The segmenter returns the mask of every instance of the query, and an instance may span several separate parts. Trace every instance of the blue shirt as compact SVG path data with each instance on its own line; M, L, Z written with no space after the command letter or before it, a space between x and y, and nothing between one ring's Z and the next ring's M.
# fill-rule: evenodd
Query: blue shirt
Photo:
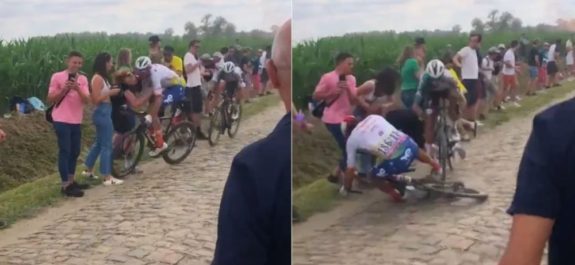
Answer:
M212 265L291 265L291 259L291 113L284 116L270 135L263 139L246 147L234 158L229 176L224 191L220 207L218 225L218 236L214 258Z
M572 253L575 249L575 117L575 99L571 99L551 107L536 116L533 121L533 129L523 154L518 174L516 192L508 214L520 214L536 216L556 220L549 240L548 265L554 265L575 264L575 257Z

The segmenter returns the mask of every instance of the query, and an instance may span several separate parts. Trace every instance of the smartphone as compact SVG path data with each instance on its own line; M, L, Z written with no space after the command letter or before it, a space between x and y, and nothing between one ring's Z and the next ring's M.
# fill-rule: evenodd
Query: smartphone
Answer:
M68 76L68 81L74 81L75 77L76 79L76 74L74 73L69 73Z
M339 77L339 81L346 81L346 75L340 75Z

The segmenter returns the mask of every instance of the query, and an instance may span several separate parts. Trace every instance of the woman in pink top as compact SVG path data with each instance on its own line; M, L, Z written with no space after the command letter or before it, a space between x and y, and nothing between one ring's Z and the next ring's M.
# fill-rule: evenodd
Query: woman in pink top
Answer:
M356 100L356 80L352 73L354 63L354 59L352 55L348 53L339 53L336 58L336 67L334 71L324 74L316 88L313 96L315 100L322 101L326 101L327 105L322 116L322 120L328 130L333 136L342 152L342 157L340 161L339 166L335 171L335 175L329 175L330 181L337 181L342 175L346 168L346 147L345 138L341 130L341 124L345 116L352 114L352 105Z
M53 124L57 137L59 150L58 167L62 183L61 192L67 196L80 197L84 194L82 190L88 187L84 184L78 184L74 179L77 159L80 153L81 143L81 125L83 117L84 104L89 103L90 97L87 78L79 73L83 63L83 56L78 52L73 51L68 55L67 62L67 69L52 75L48 93L48 101L51 103L61 103L54 107L52 114Z

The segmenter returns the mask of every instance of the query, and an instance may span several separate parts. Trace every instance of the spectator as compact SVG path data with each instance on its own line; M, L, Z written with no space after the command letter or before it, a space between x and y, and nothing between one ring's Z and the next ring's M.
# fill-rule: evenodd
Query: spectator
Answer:
M486 94L486 103L482 109L480 109L481 115L484 117L486 117L489 111L490 107L494 105L493 103L493 99L496 95L496 85L493 76L493 72L495 69L495 64L494 59L497 54L497 48L493 47L488 50L488 54L482 60L481 71L484 79L482 81L484 85Z
M557 40L555 43L551 44L551 45L548 51L547 58L547 73L549 78L548 81L547 87L555 86L554 87L560 86L557 80L556 74L559 72L558 66L556 61L559 55L558 48L561 44L561 40Z
M481 34L475 33L471 33L469 39L468 46L463 48L453 57L453 64L461 69L462 82L467 90L467 107L464 114L465 118L473 122L477 120L478 81L479 77L479 59L477 56L477 51L480 46L482 38Z
M547 60L548 53L550 46L548 42L545 42L543 46L540 50L540 57L542 61L541 63L541 67L539 69L539 75L538 77L539 81L539 85L542 89L549 88L549 86L547 86L548 79L547 66L548 58ZM540 91L544 93L545 93L545 90Z
M357 105L353 114L360 120L372 114L382 115L394 109L401 108L402 104L397 101L399 100L394 100L394 95L396 87L400 79L400 74L395 70L391 68L386 68L376 74L375 78L369 80L357 88L356 96L357 100Z
M186 96L189 100L188 105L186 108L191 121L196 127L198 139L208 139L203 133L201 129L201 120L203 108L203 97L201 83L202 64L200 60L198 60L198 51L200 47L200 40L192 40L189 44L189 49L184 58L185 70L187 75Z
M90 102L90 96L87 78L79 72L83 64L83 56L78 52L73 51L68 54L67 61L67 69L52 75L47 98L49 102L56 103L52 112L53 124L57 136L59 153L58 158L58 168L61 180L61 191L64 195L74 197L82 197L84 194L82 190L87 188L87 185L77 183L74 178L75 174L77 159L80 153L81 145L81 125L83 118L84 105Z
M516 74L517 72L515 55L520 43L516 40L513 40L510 45L510 48L506 52L503 59L503 71L502 69L503 77L503 86L506 100L511 100L516 107L520 107L518 102L517 87L518 86L517 81Z
M215 52L212 57L213 58L213 62L215 66L216 69L219 70L223 68L223 66L225 63L224 59L224 55L220 52Z
M268 85L269 77L267 71L267 63L270 58L271 54L271 46L267 46L265 50L260 59L260 62L263 67L262 68L260 80L261 82L261 91L260 95L270 94L272 93L268 91Z
M117 72L132 72L132 53L130 49L126 48L122 48L119 53L117 59Z
M533 128L524 150L517 177L517 184L512 202L507 212L512 216L512 222L509 242L499 265L540 264L544 250L548 244L548 257L547 264L552 265L574 264L573 259L573 252L575 246L575 195L572 190L575 180L573 176L573 164L575 145L571 144L573 140L573 114L575 110L575 101L569 100L549 108L536 116L533 120Z
M541 66L541 61L539 49L539 41L537 40L532 41L532 46L529 52L528 58L527 62L529 67L529 77L530 77L528 85L527 95L532 96L536 95L535 90L536 92L538 81L539 69Z
M497 110L501 111L506 110L502 103L504 98L502 79L502 74L501 72L503 68L503 58L506 48L504 44L499 44L496 49L496 52L493 58L494 64L493 76L496 92L494 100L494 104Z
M401 70L401 100L406 108L412 108L417 91L420 75L421 77L422 70L415 52L414 48L410 46L406 46L402 54L399 58L397 62Z
M6 134L1 128L0 130L0 143L5 141L6 139Z
M161 41L159 37L155 35L149 38L149 56L152 61L153 64L163 64L163 55L161 47Z
M566 55L565 62L566 66L565 75L566 78L570 78L573 74L575 70L574 65L574 59L575 59L573 50L572 45L566 47Z
M168 68L175 72L181 77L183 77L183 63L181 58L175 55L174 54L174 48L170 46L165 46L163 51L164 63Z
M268 63L269 74L274 87L278 89L287 112L275 129L269 136L243 149L233 160L229 176L225 186L220 207L218 222L218 236L213 264L218 265L234 264L239 265L287 265L291 264L291 133L291 21L287 21L279 30L274 40L272 58Z
M94 75L92 78L91 85L92 92L91 95L92 102L96 107L92 116L92 121L96 128L96 136L95 141L89 152L85 161L86 170L82 174L85 176L97 179L93 171L97 158L100 157L100 174L104 176L104 185L117 185L124 182L111 176L112 170L112 163L113 159L112 154L114 127L112 120L112 107L110 97L118 95L121 90L116 86L111 86L109 82L110 74L113 69L113 63L112 56L107 53L100 53L95 57L93 69Z
M252 70L251 79L254 90L261 96L261 90L260 77L261 69L260 58L262 54L263 51L259 48L256 53L252 59L251 58Z
M334 71L324 74L316 87L313 97L319 101L326 101L327 105L323 113L322 120L329 132L332 134L342 153L339 165L335 170L335 174L328 177L330 181L334 182L341 177L346 168L345 138L341 130L341 124L345 116L352 114L352 104L355 100L356 90L356 80L352 73L354 63L354 59L352 55L348 53L341 53L337 55L335 62L336 64Z
M252 68L251 61L249 57L250 53L250 49L248 48L244 48L241 52L239 62L240 62L238 66L242 71L242 79L245 80L246 84L244 95L245 101L246 103L250 103L250 99L252 98L252 91L253 89L250 76L251 76Z

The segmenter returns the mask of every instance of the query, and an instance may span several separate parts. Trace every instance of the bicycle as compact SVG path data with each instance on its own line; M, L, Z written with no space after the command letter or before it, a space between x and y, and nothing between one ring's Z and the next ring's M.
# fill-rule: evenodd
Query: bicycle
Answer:
M225 89L224 93L219 93L218 105L214 109L211 115L208 133L208 139L210 146L214 146L219 142L220 136L227 132L227 133L230 138L234 138L238 131L241 119L242 109L241 103L239 101L234 95L236 91L235 90Z
M455 155L453 149L453 148L457 142L451 140L451 127L447 125L449 100L446 98L439 98L439 113L435 127L435 133L436 143L438 147L438 159L442 169L440 181L434 181L423 183L417 183L414 185L422 185L420 188L441 194L451 197L473 198L482 201L487 199L488 195L479 191L465 187L465 185L461 182L450 182L446 181L447 175L447 169L453 170L453 159Z
M160 119L163 128L163 132L165 140L168 145L168 149L164 151L161 155L164 161L169 164L178 164L187 158L194 148L196 140L196 132L193 125L182 118L185 101L180 101L176 102L169 96L164 100L163 107L171 114L166 115L166 110ZM136 113L139 122L135 129L128 133L123 135L119 135L114 141L112 175L117 178L122 178L134 172L135 168L141 160L144 152L144 147L146 144L151 151L155 146L155 140L150 129L150 125L146 120L147 113L143 112ZM175 155L180 146L183 150L182 154Z

